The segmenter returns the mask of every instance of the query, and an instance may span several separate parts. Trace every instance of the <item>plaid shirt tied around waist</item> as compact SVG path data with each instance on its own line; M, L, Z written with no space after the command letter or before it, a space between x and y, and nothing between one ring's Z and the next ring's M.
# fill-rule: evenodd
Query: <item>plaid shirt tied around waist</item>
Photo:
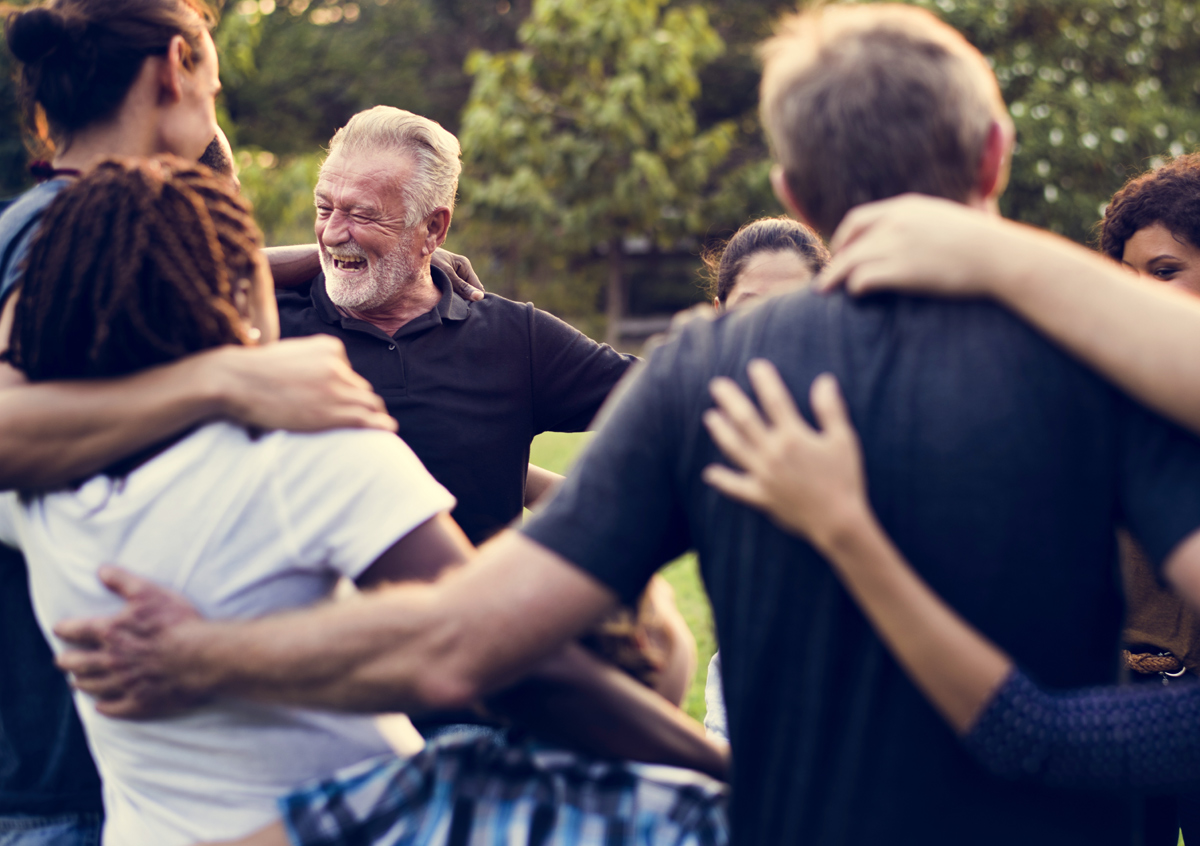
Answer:
M302 788L279 801L290 840L298 846L377 844L384 846L727 846L726 786L700 773L680 769L592 759L572 752L527 744L505 745L489 738L451 736L437 739L410 760L387 756L362 762Z

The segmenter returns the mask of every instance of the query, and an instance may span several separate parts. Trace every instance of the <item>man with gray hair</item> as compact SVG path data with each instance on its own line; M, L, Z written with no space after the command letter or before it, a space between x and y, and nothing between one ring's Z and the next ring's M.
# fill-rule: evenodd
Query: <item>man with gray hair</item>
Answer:
M542 489L533 477L525 485L531 439L542 431L582 431L633 359L595 342L549 313L490 294L472 303L457 294L430 258L444 240L451 224L461 164L458 139L434 121L397 108L380 106L357 114L334 135L315 190L317 237L322 273L302 288L279 294L280 318L284 337L325 333L342 339L354 369L372 383L399 424L400 434L432 473L459 501L454 517L475 545L511 523Z

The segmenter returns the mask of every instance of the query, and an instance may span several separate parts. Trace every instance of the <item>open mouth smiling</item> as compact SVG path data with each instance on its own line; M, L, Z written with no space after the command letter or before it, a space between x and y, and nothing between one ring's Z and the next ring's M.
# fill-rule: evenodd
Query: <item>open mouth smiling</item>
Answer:
M340 257L332 255L330 257L335 268L341 271L348 272L356 272L367 268L367 259L355 257Z

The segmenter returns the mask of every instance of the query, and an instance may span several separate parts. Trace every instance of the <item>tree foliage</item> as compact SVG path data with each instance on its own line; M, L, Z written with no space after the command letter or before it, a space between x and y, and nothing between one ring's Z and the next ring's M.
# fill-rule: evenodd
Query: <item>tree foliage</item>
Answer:
M1164 157L1194 150L1200 137L1200 26L1195 3L1176 0L1022 0L918 0L961 31L990 58L1017 128L1017 147L1010 186L1001 204L1007 216L1057 231L1087 243L1111 194L1130 176L1162 162Z
M536 0L531 14L517 34L523 49L497 54L476 51L467 61L475 82L461 122L466 175L462 186L464 214L517 227L534 243L583 253L604 246L610 259L610 318L620 318L623 278L620 259L625 239L648 236L664 242L707 225L701 216L713 169L725 159L733 143L735 127L726 121L700 131L693 106L700 93L699 69L722 52L723 45L701 6L663 8L666 0Z

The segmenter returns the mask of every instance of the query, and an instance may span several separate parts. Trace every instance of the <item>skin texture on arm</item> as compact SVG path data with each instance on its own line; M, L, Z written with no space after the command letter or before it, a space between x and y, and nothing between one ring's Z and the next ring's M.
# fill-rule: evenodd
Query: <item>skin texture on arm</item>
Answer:
M297 245L293 246L270 247L264 249L273 279L276 287L293 287L301 284L316 276L321 270L317 245Z
M55 631L84 650L63 653L58 664L74 674L76 686L97 698L98 711L114 717L159 716L193 706L216 694L310 707L371 712L401 710L409 713L468 707L479 698L531 676L512 690L512 713L526 724L594 752L691 767L723 777L727 763L723 751L706 740L703 729L662 698L567 642L592 625L616 604L613 595L590 577L527 538L508 533L487 544L476 561L449 572L435 584L388 585L341 602L251 621L213 622L202 620L185 599L116 568L103 568L100 577L129 603L116 618L61 623ZM456 525L431 519L419 543L453 560L461 548ZM385 561L372 578L414 572ZM546 710L550 702L560 709L556 719ZM564 721L561 708L574 708Z
M1014 668L1010 659L968 624L918 577L878 524L867 499L859 445L833 377L826 375L814 381L810 400L819 428L815 430L803 419L773 365L761 360L750 363L749 375L763 409L762 414L731 379L715 379L710 387L718 407L705 413L705 423L718 447L741 472L717 464L705 469L704 479L725 495L766 512L778 526L809 541L827 559L886 644L916 684L958 734L966 734Z
M120 379L31 384L13 367L0 363L0 489L52 489L96 473L107 465L200 423L224 417L258 428L309 431L346 427L365 427L395 431L395 423L368 383L351 370L342 342L327 335L279 342L259 347L221 347ZM0 321L0 349L6 349L18 291L9 298Z
M992 296L1140 401L1191 430L1200 432L1200 301L1177 290L1142 279L1105 258L1055 235L943 200L913 194L858 207L847 216L830 243L836 254L817 284L825 289L841 283L854 295L887 289L944 296Z
M524 506L528 508L534 507L538 502L552 493L563 480L564 476L529 463L527 471Z

